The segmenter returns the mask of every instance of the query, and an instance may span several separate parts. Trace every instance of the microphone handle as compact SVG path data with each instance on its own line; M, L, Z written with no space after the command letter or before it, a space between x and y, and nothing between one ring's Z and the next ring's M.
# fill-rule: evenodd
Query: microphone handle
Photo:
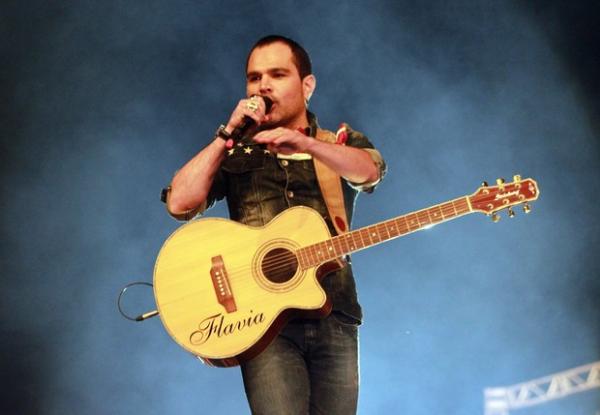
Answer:
M244 116L244 117L241 123L234 129L230 135L231 135L231 139L236 142L240 140L249 128L253 126L256 123L253 119L248 116Z
M231 135L231 139L235 142L239 141L247 131L249 129L255 125L255 120L248 116L244 116L242 122L232 131ZM265 104L265 114L268 114L270 111L273 103L271 99L268 97L261 96Z

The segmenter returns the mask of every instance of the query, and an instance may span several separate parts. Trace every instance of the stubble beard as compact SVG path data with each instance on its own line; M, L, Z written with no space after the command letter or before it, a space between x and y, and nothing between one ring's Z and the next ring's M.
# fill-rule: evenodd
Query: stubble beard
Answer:
M274 120L268 122L261 125L259 129L262 130L267 130L274 129L280 127L294 129L299 127L303 127L303 121L306 116L306 108L302 107L297 113L293 114L282 114ZM275 111L276 111L274 115L278 116L277 112L280 108L276 108Z

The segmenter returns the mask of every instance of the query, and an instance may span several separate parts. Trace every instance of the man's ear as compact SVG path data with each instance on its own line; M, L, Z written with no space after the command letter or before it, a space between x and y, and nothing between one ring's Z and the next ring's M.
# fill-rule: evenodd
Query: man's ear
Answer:
M316 79L314 75L310 74L305 77L302 81L303 92L304 96L305 102L309 101L316 87Z

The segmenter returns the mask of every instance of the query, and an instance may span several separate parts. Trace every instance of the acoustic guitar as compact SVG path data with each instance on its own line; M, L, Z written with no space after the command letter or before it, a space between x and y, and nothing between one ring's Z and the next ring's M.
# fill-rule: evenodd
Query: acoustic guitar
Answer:
M499 220L498 211L508 208L509 216L514 216L512 207L521 203L526 213L530 210L529 202L537 199L539 195L537 183L532 179L523 179L516 175L513 182L505 183L499 178L496 186L482 185L475 193L356 230L332 237L324 220L317 212L307 207L294 207L284 211L263 227L251 227L221 218L201 218L181 226L166 240L159 253L154 270L154 292L159 314L167 331L177 343L209 365L223 367L235 366L255 356L265 349L289 319L298 315L317 318L330 314L331 305L320 283L326 275L342 267L344 255L474 212L486 213L495 221Z

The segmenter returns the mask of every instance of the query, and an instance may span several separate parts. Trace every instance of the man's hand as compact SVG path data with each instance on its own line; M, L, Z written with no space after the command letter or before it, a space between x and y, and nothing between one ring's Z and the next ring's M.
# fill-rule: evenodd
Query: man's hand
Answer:
M266 144L269 151L286 155L297 153L307 153L323 162L341 176L354 183L360 184L377 182L379 175L379 169L369 153L363 149L329 143L307 136L296 130L280 127L275 129L262 131L254 135L254 141L261 144Z
M265 115L266 107L264 100L259 96L254 96L250 98L240 100L238 104L231 115L226 127L226 131L230 133L241 124L245 116L252 118L258 126L265 122L269 121L269 116Z
M266 144L268 150L274 153L280 153L286 155L297 153L308 153L315 140L298 131L280 127L275 129L262 131L257 134L253 137L254 141L261 144Z

